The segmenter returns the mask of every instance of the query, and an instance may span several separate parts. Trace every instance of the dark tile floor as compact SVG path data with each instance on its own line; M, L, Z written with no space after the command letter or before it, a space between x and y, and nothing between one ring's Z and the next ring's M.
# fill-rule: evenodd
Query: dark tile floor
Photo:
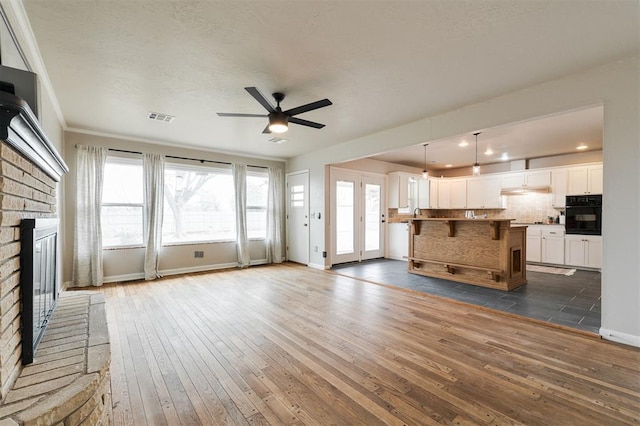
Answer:
M600 315L601 277L600 272L577 270L574 275L569 276L527 271L528 284L508 292L407 273L407 262L387 259L376 259L364 262L336 265L331 269L338 273L358 278L432 294L516 314L582 330L598 333L600 326Z

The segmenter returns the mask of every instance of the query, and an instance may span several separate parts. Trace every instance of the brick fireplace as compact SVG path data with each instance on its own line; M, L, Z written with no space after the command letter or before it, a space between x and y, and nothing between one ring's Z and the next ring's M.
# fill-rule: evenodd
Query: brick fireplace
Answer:
M56 185L68 168L43 133L37 120L25 102L20 98L8 93L0 92L0 399L4 399L21 370L21 350L22 332L20 280L20 226L23 218L51 218L56 216Z

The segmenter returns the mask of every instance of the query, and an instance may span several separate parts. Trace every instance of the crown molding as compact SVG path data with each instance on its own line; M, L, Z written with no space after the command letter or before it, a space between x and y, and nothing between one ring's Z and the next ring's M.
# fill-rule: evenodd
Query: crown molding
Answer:
M3 14L9 25L8 29L12 34L13 39L18 43L18 47L26 57L30 71L38 75L40 83L49 97L49 99L57 118L63 129L67 128L66 121L49 77L25 9L22 0L0 0L0 12Z

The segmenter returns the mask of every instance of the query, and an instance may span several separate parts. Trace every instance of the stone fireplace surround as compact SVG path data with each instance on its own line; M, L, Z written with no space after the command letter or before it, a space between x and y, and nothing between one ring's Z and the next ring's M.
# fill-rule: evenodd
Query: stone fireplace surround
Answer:
M102 295L94 292L62 292L58 305L48 326L33 364L23 367L21 360L21 351L20 232L21 220L27 218L56 218L57 193L55 188L68 167L48 140L33 112L20 97L0 91L0 402L0 425L41 424L109 424L111 410L109 376L110 350Z

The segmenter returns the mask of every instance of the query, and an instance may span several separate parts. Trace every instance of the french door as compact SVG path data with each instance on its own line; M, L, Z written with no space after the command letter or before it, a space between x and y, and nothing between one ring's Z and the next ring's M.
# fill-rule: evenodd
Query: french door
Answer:
M384 257L384 225L385 221L384 208L385 181L384 176L373 175L339 169L331 168L331 215L330 219L331 237L331 263L335 264Z

